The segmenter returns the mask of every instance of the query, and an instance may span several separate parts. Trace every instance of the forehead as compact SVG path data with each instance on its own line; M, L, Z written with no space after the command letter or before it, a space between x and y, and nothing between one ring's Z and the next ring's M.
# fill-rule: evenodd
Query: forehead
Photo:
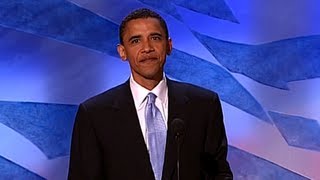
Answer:
M154 18L137 18L139 19L134 19L127 22L126 27L125 25L123 36L133 35L143 33L143 34L152 32L156 32L164 35L165 32L158 19Z

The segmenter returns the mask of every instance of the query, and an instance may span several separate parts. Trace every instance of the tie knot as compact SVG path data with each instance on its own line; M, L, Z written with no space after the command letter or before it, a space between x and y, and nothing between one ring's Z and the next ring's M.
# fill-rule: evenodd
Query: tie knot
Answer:
M153 105L155 103L156 95L152 93L150 93L146 96L148 96L148 104L152 103Z

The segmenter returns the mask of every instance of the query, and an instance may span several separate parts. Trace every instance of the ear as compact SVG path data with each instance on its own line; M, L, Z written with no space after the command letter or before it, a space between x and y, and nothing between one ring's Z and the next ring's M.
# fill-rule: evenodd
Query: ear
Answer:
M172 42L171 38L168 38L167 47L167 51L166 49L167 53L166 51L167 55L170 55L172 50Z
M125 48L122 44L118 44L117 46L117 50L120 57L124 62L127 58L125 50Z

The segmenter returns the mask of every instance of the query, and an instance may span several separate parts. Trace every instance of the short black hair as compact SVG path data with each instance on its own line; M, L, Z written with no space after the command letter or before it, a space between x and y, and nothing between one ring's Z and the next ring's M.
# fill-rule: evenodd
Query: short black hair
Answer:
M165 36L168 40L169 37L167 25L164 19L157 13L149 9L145 8L141 8L133 11L124 18L121 23L119 29L119 36L120 44L123 44L123 34L127 24L129 21L142 18L155 18L159 20L161 26L165 32Z

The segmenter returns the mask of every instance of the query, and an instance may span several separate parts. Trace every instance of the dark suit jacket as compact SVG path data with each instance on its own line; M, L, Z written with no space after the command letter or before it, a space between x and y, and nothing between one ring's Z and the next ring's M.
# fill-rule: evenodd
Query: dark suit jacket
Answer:
M130 90L129 81L90 99L80 105L74 126L71 149L69 173L69 179L76 180L84 179L89 180L107 179L110 180L153 180L154 176L149 158L148 151L141 130L132 95ZM188 84L176 82L168 79L168 127L165 160L163 172L163 180L177 179L177 171L176 167L177 153L176 145L170 124L174 118L179 118L185 121L185 136L181 145L180 178L182 180L219 179L232 179L232 174L226 159L227 151L227 143L220 102L216 93Z

